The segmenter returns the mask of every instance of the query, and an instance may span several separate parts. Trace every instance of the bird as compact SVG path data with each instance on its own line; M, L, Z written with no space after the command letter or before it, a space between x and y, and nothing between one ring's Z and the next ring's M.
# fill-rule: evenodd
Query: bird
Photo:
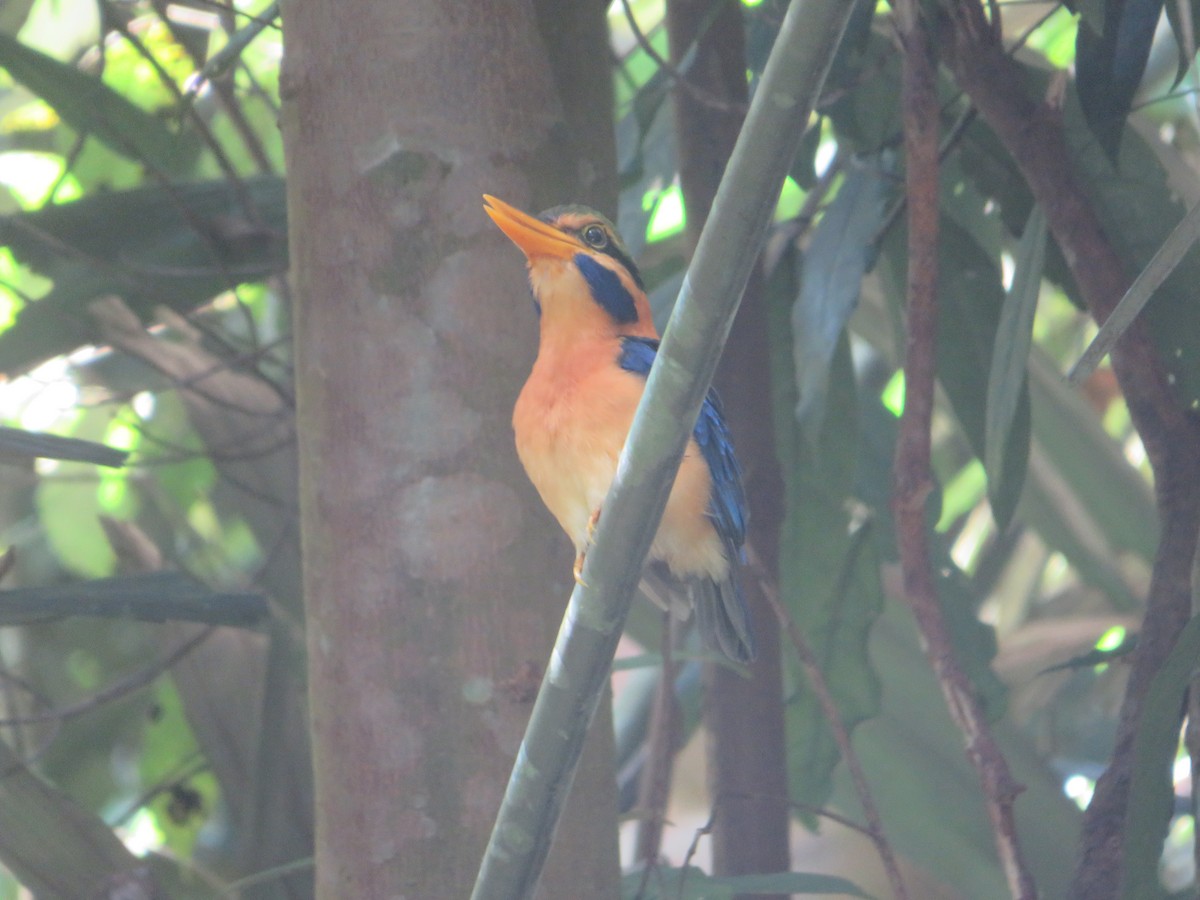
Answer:
M539 344L535 362L514 406L512 423L518 457L542 500L575 546L575 579L581 581L582 565L660 343L642 278L615 226L604 216L581 205L557 206L534 216L485 193L485 213L526 256L528 280L539 322ZM749 614L739 578L748 516L741 471L718 396L710 388L691 435L642 574L641 593L680 620L694 611L704 645L739 663L750 663L757 655Z

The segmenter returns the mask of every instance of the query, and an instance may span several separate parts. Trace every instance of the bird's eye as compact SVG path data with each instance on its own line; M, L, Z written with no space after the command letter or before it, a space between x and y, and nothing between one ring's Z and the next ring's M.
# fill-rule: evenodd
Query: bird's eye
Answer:
M609 242L608 236L604 228L597 224L592 224L584 228L582 232L583 240L589 245L595 249L600 250L605 248Z

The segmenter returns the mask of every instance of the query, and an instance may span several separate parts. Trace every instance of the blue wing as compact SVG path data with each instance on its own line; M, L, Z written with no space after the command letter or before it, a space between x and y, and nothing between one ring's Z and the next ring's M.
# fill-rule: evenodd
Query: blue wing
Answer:
M709 389L692 434L710 470L712 485L708 506L708 514L725 545L739 555L745 540L747 514L741 469L734 452L731 436L724 419L720 402L716 392ZM653 339L637 337L623 337L620 364L625 370L647 377L656 356L659 342Z

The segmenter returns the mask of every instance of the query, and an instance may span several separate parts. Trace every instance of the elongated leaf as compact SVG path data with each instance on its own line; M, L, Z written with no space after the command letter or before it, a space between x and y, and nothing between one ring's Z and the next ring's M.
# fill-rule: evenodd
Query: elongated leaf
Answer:
M1146 698L1135 742L1135 761L1125 824L1125 856L1120 896L1125 900L1145 900L1163 895L1158 876L1159 862L1170 819L1174 792L1172 776L1172 764L1177 750L1183 701L1200 657L1200 618L1193 618L1182 631L1176 645L1153 680Z
M1013 431L1022 399L1028 399L1027 367L1032 338L1032 328L1044 266L1047 226L1045 215L1038 206L1031 215L1017 250L1013 282L1002 307L993 350L987 393L984 464L988 477L989 496L1000 528L1006 529L1024 481L1024 468L1017 469L1008 465L1005 457L1014 439Z
M1167 240L1186 212L1156 151L1133 129L1121 141L1120 166L1115 166L1089 128L1074 92L1067 92L1062 119L1075 168L1074 172L1086 189L1101 220L1105 235L1112 241L1131 276L1142 271ZM1182 405L1200 404L1200 304L1195 302L1195 285L1200 283L1200 254L1194 246L1181 259L1141 313ZM988 128L978 123L969 128L964 143L965 171L979 186L982 193L997 200L1006 224L1016 232L1032 210L1032 198L1022 176ZM1084 306L1057 244L1051 241L1046 258L1046 277L1059 284L1077 305ZM1046 72L1026 66L1024 74L1029 91L1037 94L1046 90Z
M1102 32L1097 33L1086 17L1081 20L1077 33L1076 48L1077 91L1088 125L1110 158L1116 160L1124 124L1145 69L1156 26L1163 8L1163 0L1107 0Z
M8 626L73 615L126 618L155 622L175 620L244 627L254 626L265 621L268 611L265 599L258 594L213 592L185 574L173 572L155 572L70 584L16 589L0 591L0 626Z
M183 313L242 282L258 280L286 269L286 209L283 180L265 176L246 181L244 196L224 181L144 188L90 196L84 200L0 219L0 243L8 245L19 260L55 282L50 293L21 310L14 325L0 335L0 373L20 372L50 357L99 340L99 332L87 311L87 304L98 297L115 293L147 323L160 303Z
M92 76L24 45L8 35L0 34L0 66L8 70L12 77L48 103L66 123L79 132L93 135L116 152L163 172L177 171L180 157L178 139L166 126L163 120L145 112Z
M938 381L945 391L973 453L982 460L986 451L986 401L991 361L1004 294L999 267L966 229L944 215L940 224L941 244L939 251L939 315L937 345ZM1005 468L1001 475L1002 483L1019 484L1028 456L1030 421L1028 391L1021 391L1003 457ZM907 262L904 228L897 226L884 242L882 249L886 272L895 296L903 296ZM995 499L1005 506L992 510L998 521L1008 521L1018 496L1007 491Z
M854 378L846 338L840 338L833 358L826 415L813 428L811 439L801 432L795 417L795 375L787 325L794 288L789 261L783 260L767 287L772 319L772 377L777 447L786 488L786 514L781 533L780 591L790 613L820 657L821 667L847 729L877 713L880 687L867 653L868 632L883 602L874 543L851 533L849 505L854 499L859 432ZM795 801L820 807L829 796L832 772L839 759L838 748L818 703L796 665L789 664L789 676L796 686L787 706L789 788Z
M1063 112L1063 122L1076 166L1074 171L1086 187L1100 217L1107 237L1113 242L1131 276L1143 270L1168 239L1186 212L1169 182L1168 175L1154 150L1132 129L1122 141L1119 167L1115 167L1093 138L1084 123L1081 110L1069 93ZM1141 314L1172 380L1173 387L1182 405L1200 404L1200 303L1196 303L1196 285L1200 283L1200 253L1194 245L1172 269Z
M1196 42L1194 28L1187 28L1180 13L1180 6L1177 0L1168 0L1165 4L1165 12L1176 42L1178 58L1176 74L1171 86L1172 90L1178 87L1186 75L1194 60L1196 49ZM1193 16L1197 10L1196 4L1192 2Z
M805 255L800 293L792 312L793 351L799 399L796 410L796 418L810 433L819 429L824 417L831 363L846 323L858 302L862 278L872 263L876 252L875 238L882 220L887 184L884 170L891 167L882 153L862 160L851 167L840 189L816 228Z
M1172 273L1200 236L1200 204L1196 204L1182 219L1139 275L1113 311L1102 325L1101 329L1071 372L1070 379L1077 382L1089 376L1149 301L1155 292Z

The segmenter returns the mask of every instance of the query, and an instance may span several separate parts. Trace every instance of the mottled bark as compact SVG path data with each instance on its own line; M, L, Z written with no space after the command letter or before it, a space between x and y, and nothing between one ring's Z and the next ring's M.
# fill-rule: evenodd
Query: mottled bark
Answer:
M283 128L288 153L291 248L297 283L296 342L301 494L316 786L318 895L326 898L468 895L571 583L569 550L521 472L512 447L509 411L532 360L536 329L519 258L481 212L480 195L487 190L528 208L584 196L605 206L598 172L611 170L611 105L591 111L592 140L568 132L561 111L571 102L556 91L553 68L529 6L515 1L463 6L429 1L401 4L288 3L284 8ZM541 891L546 898L616 896L616 820L607 709L602 707ZM602 7L562 4L556 26L575 41L577 65L598 70L583 48L605 60Z

